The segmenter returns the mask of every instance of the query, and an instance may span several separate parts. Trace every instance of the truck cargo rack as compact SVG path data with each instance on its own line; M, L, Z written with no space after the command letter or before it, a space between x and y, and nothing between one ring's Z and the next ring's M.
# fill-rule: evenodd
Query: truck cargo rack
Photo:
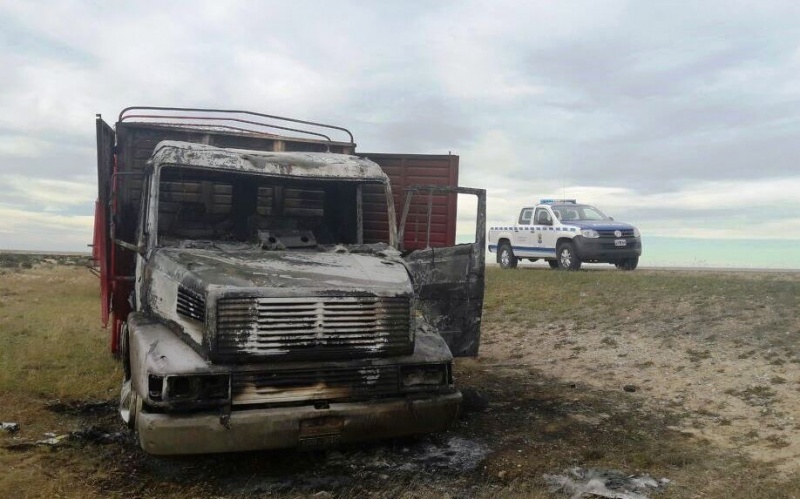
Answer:
M269 135L274 136L271 130L279 130L317 137L326 140L329 144L335 142L328 134L333 131L347 135L348 141L337 141L355 146L353 134L346 128L333 125L279 116L240 110L166 107L153 106L134 106L123 109L119 115L118 122L133 121L163 126L172 126L214 130L226 130L249 134ZM267 120L305 125L313 129L297 128L265 121ZM236 125L250 125L251 128Z

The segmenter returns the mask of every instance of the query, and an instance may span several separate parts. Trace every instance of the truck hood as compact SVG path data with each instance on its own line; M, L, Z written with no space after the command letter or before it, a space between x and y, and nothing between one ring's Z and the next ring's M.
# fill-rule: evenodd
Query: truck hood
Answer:
M562 225L569 226L573 226L582 229L607 230L633 230L635 226L625 223L606 220L599 220L597 221L574 221L562 222Z
M410 278L404 265L398 258L376 254L353 254L340 247L340 251L270 251L254 248L232 250L218 247L194 248L168 248L158 248L154 255L154 265L177 282L194 289L269 288L271 294L293 294L292 289L300 293L329 291L346 292L367 292L371 294L386 295L410 294L412 290Z

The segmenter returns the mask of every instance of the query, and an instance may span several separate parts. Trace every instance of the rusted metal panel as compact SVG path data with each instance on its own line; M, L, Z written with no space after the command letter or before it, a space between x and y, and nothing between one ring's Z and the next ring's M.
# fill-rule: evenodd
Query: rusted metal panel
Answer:
M401 206L405 199L405 188L416 184L449 186L458 186L458 175L459 157L455 155L427 155L405 154L365 153L358 152L359 156L366 157L379 164L390 178L396 206ZM457 213L457 193L443 193L434 197L432 211L435 217L429 240L431 247L445 247L455 245ZM388 224L381 210L380 202L376 200L373 205L369 205L369 199L377 199L378 191L365 189L365 205L364 214L365 242L388 241ZM406 230L403 247L408 250L426 248L426 238L422 238L419 233L413 230ZM415 215L419 214L420 224L425 225L427 221L422 221L428 209L427 200L421 201L414 199L409 211ZM368 198L368 194L375 194L374 198ZM398 224L400 216L398 212Z
M99 268L101 291L101 318L103 326L107 325L110 314L113 270L111 266L111 259L112 243L108 223L111 218L111 184L114 166L114 153L115 135L114 130L97 115L96 120L97 150L98 194L95 212L94 234L93 241L93 259ZM112 351L116 351L116 345L112 344Z

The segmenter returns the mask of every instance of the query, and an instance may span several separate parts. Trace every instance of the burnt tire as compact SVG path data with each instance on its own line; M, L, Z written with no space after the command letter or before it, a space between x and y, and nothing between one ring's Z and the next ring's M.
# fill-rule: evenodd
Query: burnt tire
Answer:
M558 269L559 267L558 261L556 260L548 260L548 264L551 269Z
M501 268L506 269L512 269L517 267L518 262L518 258L514 256L513 251L511 247L508 243L502 243L498 250L498 256L497 260Z
M570 270L572 271L579 270L581 266L581 262L576 253L574 243L567 241L558 245L557 252L557 264L559 269L564 270Z
M131 379L131 369L129 349L129 334L127 322L121 326L120 343L120 350L119 355L121 359L123 370L124 380L126 381Z
M119 415L125 425L131 430L136 430L136 421L138 414L141 409L141 400L132 385L131 380L127 380L122 383L120 392Z
M637 269L639 257L632 257L634 258L629 258L621 261L615 264L617 269L625 271L631 271Z

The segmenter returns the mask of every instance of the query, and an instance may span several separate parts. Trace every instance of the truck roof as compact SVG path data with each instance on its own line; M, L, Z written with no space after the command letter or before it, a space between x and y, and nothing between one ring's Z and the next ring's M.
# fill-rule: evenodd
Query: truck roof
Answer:
M155 148L152 158L153 166L188 166L224 170L246 172L270 176L286 176L320 179L361 180L388 183L388 177L378 164L368 159L346 154L315 152L279 152L221 148L209 145L177 141L161 141Z

